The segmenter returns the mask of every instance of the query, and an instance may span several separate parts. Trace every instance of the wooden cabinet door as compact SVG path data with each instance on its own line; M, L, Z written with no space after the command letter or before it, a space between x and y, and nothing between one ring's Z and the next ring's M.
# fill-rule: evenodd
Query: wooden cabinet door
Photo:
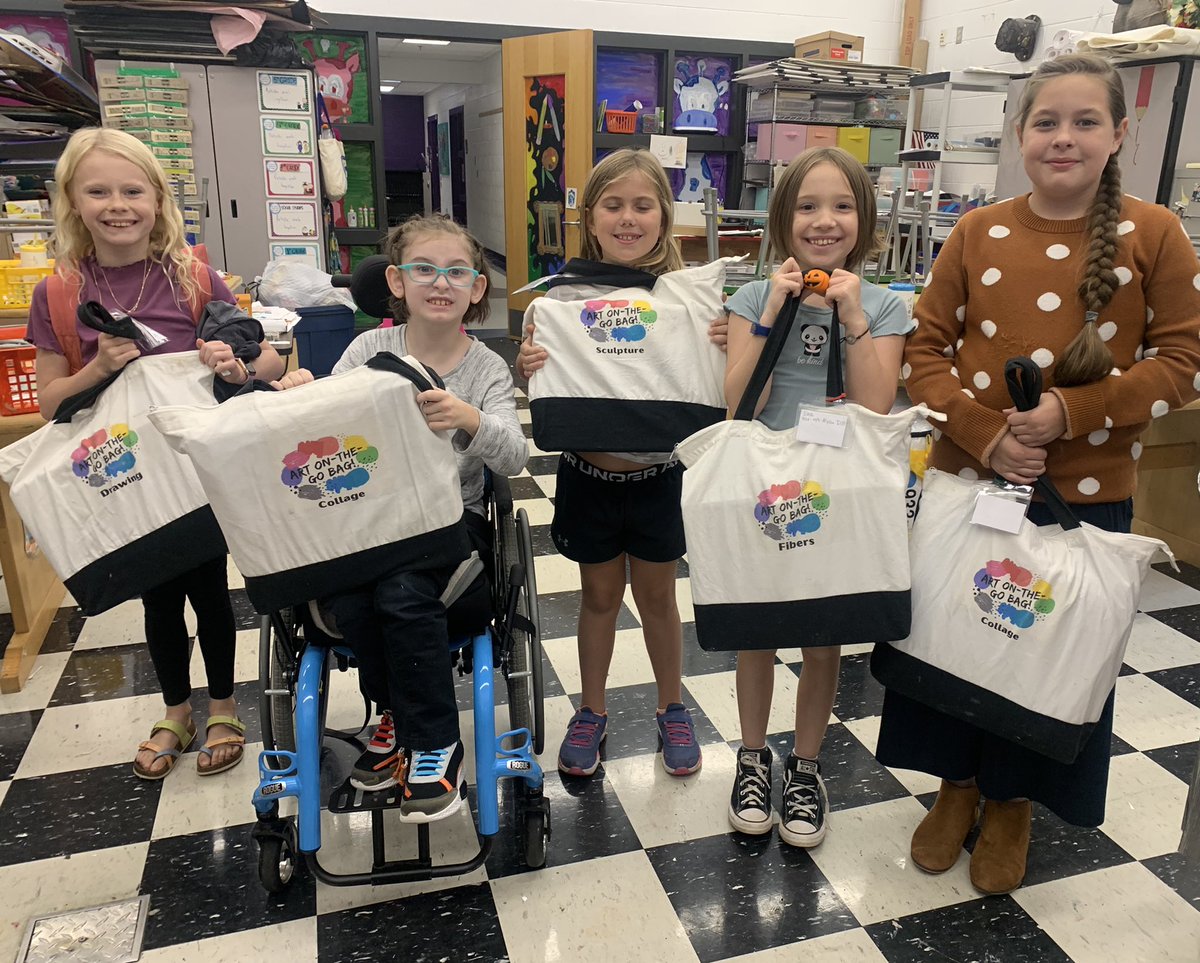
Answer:
M591 30L548 33L502 41L505 228L509 309L522 311L536 295L511 293L532 281L557 271L567 259L580 254L580 210L575 202L593 165L592 133L595 123L594 84L594 42Z

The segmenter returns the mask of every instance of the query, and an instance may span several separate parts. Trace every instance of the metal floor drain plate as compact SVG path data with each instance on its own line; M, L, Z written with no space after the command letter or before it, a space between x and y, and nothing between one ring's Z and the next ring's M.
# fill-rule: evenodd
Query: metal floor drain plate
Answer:
M134 963L140 956L149 897L145 895L102 905L33 919L29 924L16 963Z

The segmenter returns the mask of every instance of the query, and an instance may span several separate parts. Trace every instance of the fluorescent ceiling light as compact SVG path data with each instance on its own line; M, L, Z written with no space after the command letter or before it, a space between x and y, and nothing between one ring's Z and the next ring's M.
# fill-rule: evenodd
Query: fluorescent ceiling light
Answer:
M395 85L387 84L382 84L379 89L381 93L389 93L394 90Z
M440 46L445 45L449 45L451 41L420 38L405 38L402 42L407 44L428 45L435 45Z

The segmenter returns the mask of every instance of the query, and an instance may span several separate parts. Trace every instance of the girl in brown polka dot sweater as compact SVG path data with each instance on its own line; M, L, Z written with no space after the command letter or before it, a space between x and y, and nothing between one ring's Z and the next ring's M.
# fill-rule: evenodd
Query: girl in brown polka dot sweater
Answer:
M919 326L908 340L903 371L910 396L950 416L932 451L931 466L968 477L988 478L999 472L1019 481L1033 480L1043 467L1066 500L1076 503L1107 503L1126 499L1134 493L1140 434L1150 420L1196 398L1200 380L1200 265L1178 218L1165 208L1125 195L1112 207L1105 201L1102 230L1115 233L1112 295L1093 321L1084 321L1088 308L1078 290L1090 257L1091 216L1057 219L1040 215L1035 193L966 214L943 247L915 311ZM1042 367L1048 389L1045 404L1060 432L1038 431L1013 415L1003 375L1005 361L1016 356L1030 357ZM1101 378L1066 388L1058 371L1069 344L1087 326L1112 356ZM1043 452L1016 462L994 460L997 449L1004 439L1028 440L1028 448Z
M1180 222L1166 209L1122 194L1117 156L1129 125L1123 85L1111 65L1090 55L1072 55L1043 63L1024 87L1017 125L1024 165L1034 187L1029 195L966 214L942 247L917 308L918 329L908 338L903 371L911 397L949 415L931 455L931 465L970 478L1004 477L1025 484L1046 473L1083 521L1111 531L1129 531L1140 434L1150 420L1196 398L1200 388L1200 266ZM943 778L937 801L913 834L911 856L926 872L945 872L955 863L983 805L980 836L971 856L970 879L984 893L1005 893L1021 885L1025 871L1033 799L1068 822L1086 827L1103 823L1112 727L1113 695L1074 764L1065 765L889 690L885 695L877 757L886 766L920 770ZM1027 355L1042 367L1047 388L1035 410L1015 412L1002 376L1006 360ZM1034 502L1027 517L1039 526L1054 522L1044 504Z

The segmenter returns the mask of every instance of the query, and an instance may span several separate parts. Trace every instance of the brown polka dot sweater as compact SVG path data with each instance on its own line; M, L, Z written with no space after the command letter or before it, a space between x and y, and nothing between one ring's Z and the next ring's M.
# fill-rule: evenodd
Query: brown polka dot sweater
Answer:
M1034 215L1025 196L965 214L943 246L915 310L919 326L908 338L903 372L911 398L949 415L930 456L932 466L967 477L990 478L986 460L1007 427L1002 410L1012 406L1003 377L1004 362L1015 356L1029 356L1043 368L1047 386L1063 400L1069 421L1066 435L1048 446L1047 472L1067 501L1086 503L1121 501L1134 493L1140 434L1151 420L1195 399L1200 391L1200 265L1179 220L1166 208L1126 196L1122 205L1118 254L1114 266L1122 284L1096 323L1115 360L1111 374L1095 384L1063 389L1053 388L1053 364L1081 328L1085 310L1077 291L1085 262L1085 220L1053 221Z

